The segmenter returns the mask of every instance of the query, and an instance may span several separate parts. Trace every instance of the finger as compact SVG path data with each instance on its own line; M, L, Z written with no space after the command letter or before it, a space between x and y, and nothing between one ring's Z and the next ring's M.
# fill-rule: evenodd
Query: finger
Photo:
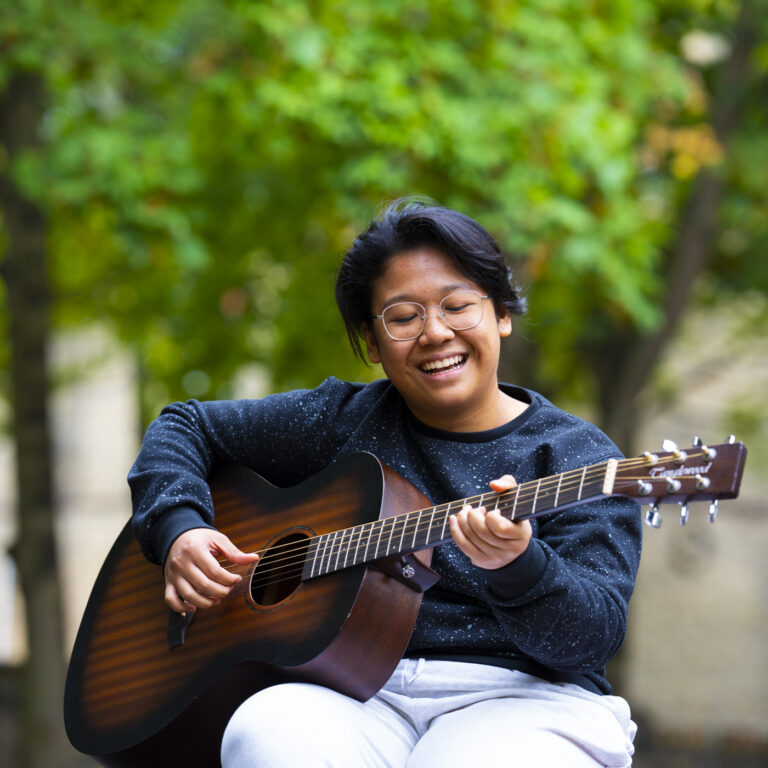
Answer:
M217 556L220 556L234 565L248 565L258 560L259 555L255 553L248 553L244 552L234 545L228 537L218 531L211 543L210 557L203 561L200 566L209 577L217 582L226 584L230 586L240 581L241 577L236 570L224 566Z
M492 541L493 537L486 529L484 521L486 513L483 507L475 509L467 505L455 516L456 525L461 539L456 541L458 545L467 547L466 553L475 552L481 553L490 552L497 546L497 542Z
M194 582L202 592L209 592L212 585L217 585L228 593L230 588L243 579L237 572L222 564L227 560L219 561L212 552L207 550L200 553L194 562L197 569Z
M462 551L471 556L467 549L476 549L475 545L471 542L466 535L459 519L459 513L450 515L449 520L449 527L454 541Z
M507 541L524 538L526 535L526 528L531 525L526 521L515 522L511 521L496 510L493 510L485 516L485 525L493 537Z
M461 551L470 558L473 563L483 565L491 560L495 561L501 553L495 550L489 549L484 542L475 540L473 534L467 536L466 529L462 525L458 514L449 517L449 524L454 541Z
M178 614L180 613L184 613L189 610L194 610L194 606L188 605L181 599L175 587L171 582L166 583L164 597L165 601L171 610Z
M218 598L210 596L199 591L192 582L182 578L176 581L175 586L177 592L180 598L185 604L194 608L209 608L219 604L221 602Z
M198 607L191 596L196 594L191 586L185 582L185 586L181 590L171 582L167 582L165 590L165 602L174 612L179 613L194 612ZM187 594L189 598L184 598L182 594ZM202 596L196 595L197 599Z
M468 540L481 549L501 549L506 546L508 539L499 537L489 525L488 517L497 518L501 515L497 512L487 513L484 507L475 509L466 507L462 510L464 517L460 516L459 523L466 522L462 527Z
M215 543L217 548L221 555L234 564L248 564L256 561L259 556L257 553L248 553L244 552L234 545L230 539L223 534L219 533Z
M239 576L235 578L234 583L223 583L215 578L208 578L202 569L197 569L187 576L187 580L195 592L206 597L219 601L229 595L233 585L241 580ZM224 571L224 576L229 577L234 576Z

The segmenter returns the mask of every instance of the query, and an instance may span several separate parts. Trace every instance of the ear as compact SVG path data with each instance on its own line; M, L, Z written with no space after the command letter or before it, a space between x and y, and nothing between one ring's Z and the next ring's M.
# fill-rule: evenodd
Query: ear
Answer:
M508 337L512 331L512 321L510 312L506 309L504 309L501 314L497 315L497 323L500 337Z
M381 362L378 345L375 334L370 325L366 324L363 329L364 336L367 355L371 363L377 364Z

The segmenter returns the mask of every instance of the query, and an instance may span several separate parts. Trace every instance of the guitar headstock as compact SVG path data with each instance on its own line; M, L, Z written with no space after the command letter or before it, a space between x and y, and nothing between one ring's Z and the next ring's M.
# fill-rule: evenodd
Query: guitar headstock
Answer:
M645 522L656 529L661 525L661 518L658 508L660 504L677 502L681 505L680 522L686 524L689 514L688 503L696 501L710 501L709 521L714 523L719 499L732 499L738 496L747 451L745 445L731 437L729 442L712 446L704 445L697 437L690 448L683 450L670 441L663 441L663 452L653 453L647 452L635 458L619 461L613 486L613 493L636 499L640 503L650 505L645 517Z

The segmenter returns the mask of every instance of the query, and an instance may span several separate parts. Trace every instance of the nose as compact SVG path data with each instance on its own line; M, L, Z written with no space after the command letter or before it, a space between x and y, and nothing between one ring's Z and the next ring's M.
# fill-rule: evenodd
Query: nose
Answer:
M418 338L419 344L423 346L439 344L454 337L454 331L449 327L445 321L442 310L438 304L425 308L425 324L419 337Z

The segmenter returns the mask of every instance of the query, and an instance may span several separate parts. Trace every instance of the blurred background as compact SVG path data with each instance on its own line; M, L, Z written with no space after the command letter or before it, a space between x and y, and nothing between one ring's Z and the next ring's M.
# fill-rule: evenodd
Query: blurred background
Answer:
M638 725L637 767L768 765L768 533L765 462L768 457L768 2L764 0L389 0L375 4L346 0L186 0L58 2L5 0L0 15L0 762L9 767L92 765L65 740L61 703L66 663L90 589L109 548L131 513L125 478L146 424L171 399L247 397L320 383L328 375L367 381L382 374L353 360L331 295L338 258L384 202L403 195L423 194L480 220L507 253L531 305L503 352L502 379L537 389L561 406L594 420L630 455L658 448L665 437L687 447L695 434L714 444L734 433L750 450L741 495L709 526L705 507L695 508L685 528L670 509L660 530L647 531L628 637L610 672L616 692L630 700Z

